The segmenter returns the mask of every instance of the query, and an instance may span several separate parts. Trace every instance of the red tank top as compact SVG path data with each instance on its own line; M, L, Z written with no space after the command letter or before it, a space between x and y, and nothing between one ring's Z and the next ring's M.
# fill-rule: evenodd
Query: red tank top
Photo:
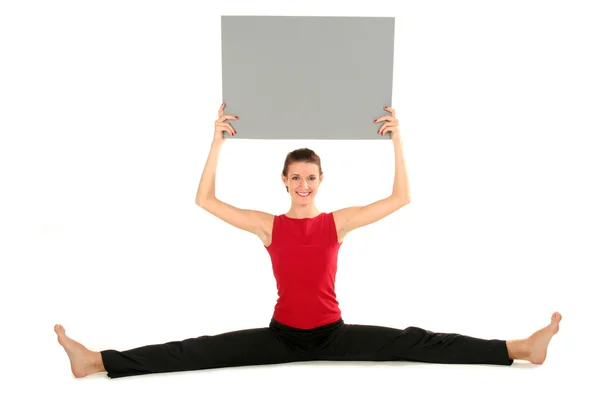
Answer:
M277 322L301 329L309 329L334 322L342 318L335 292L338 252L341 245L338 241L335 224L332 213L322 213L314 218L293 219L284 215L277 215L274 219L271 244L266 248L271 257L273 272L277 283L278 297L273 316Z

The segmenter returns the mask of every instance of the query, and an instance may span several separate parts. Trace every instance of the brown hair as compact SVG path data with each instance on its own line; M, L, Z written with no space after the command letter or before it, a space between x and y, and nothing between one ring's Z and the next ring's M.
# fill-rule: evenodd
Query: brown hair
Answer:
M323 173L321 165L321 160L319 156L312 150L307 148L301 148L295 150L288 153L285 160L283 169L282 173L287 179L288 173L288 169L291 164L295 162L303 162L312 163L318 166L319 170L320 177ZM285 189L289 192L289 187Z

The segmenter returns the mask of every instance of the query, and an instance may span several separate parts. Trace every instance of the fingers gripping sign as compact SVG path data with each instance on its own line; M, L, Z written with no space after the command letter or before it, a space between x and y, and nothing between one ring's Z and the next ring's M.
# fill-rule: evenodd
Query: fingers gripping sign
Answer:
M218 117L215 122L215 126L214 137L213 142L220 144L224 141L224 134L228 133L229 135L233 136L237 133L230 123L226 122L228 120L235 120L240 119L236 116L224 114L225 105L226 106L224 102L218 110Z
M383 135L388 132L391 132L390 137L394 139L399 136L399 123L396 117L396 111L392 108L387 106L383 108L392 114L390 115L386 115L378 118L374 120L374 124L383 121L387 121L378 129L378 134Z

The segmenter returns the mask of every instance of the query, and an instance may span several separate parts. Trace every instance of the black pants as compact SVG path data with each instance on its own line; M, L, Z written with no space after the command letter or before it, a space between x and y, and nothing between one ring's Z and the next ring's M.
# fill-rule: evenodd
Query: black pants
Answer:
M436 333L412 326L402 330L388 327L346 324L342 319L328 325L306 330L286 326L272 319L269 327L234 331L211 336L207 335L184 340L145 346L125 351L107 350L100 352L109 378L117 378L135 375L216 368L321 360L332 361L413 361L431 363L512 365L513 360L509 358L506 341L494 339L481 339L453 333Z

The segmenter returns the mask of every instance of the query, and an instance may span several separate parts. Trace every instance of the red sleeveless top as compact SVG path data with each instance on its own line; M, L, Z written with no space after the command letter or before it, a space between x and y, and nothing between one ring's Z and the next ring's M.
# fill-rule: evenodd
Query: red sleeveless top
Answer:
M272 242L266 249L270 255L274 275L277 283L278 299L274 310L273 319L283 324L301 329L309 329L334 322L342 318L335 292L338 252L341 245L338 241L335 224L332 213L322 213L314 218L293 219L283 214L275 216L272 233Z

